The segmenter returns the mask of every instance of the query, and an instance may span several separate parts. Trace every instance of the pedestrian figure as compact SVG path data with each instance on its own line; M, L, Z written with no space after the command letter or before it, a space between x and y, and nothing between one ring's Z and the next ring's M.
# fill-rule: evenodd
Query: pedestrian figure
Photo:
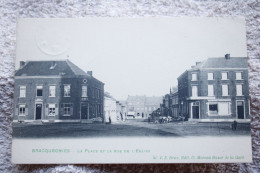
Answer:
M237 121L234 121L233 125L234 129L235 131L237 127Z
M109 115L109 124L111 124L111 117Z

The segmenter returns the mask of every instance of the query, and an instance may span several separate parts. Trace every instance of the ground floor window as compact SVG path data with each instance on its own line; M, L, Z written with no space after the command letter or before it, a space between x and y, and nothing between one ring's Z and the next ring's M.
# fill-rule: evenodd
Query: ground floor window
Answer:
M25 105L19 105L19 116L25 116Z
M218 102L216 103L209 103L208 106L208 111L209 113L207 114L212 115L222 115L220 116L230 115L231 113L230 106L230 102Z
M70 116L72 113L72 104L68 103L64 103L66 104L63 104L64 116Z
M216 103L213 104L209 104L209 114L218 114L218 104L214 104Z
M48 113L49 111L48 115L51 116L55 116L55 104L49 104L49 109Z

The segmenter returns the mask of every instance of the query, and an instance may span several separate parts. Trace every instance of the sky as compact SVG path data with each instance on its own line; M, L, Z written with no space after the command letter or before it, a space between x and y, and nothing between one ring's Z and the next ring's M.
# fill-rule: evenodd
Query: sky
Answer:
M177 78L187 69L188 69L198 61L202 61L212 57L224 57L228 53L233 57L247 57L246 44L246 35L245 20L241 18L196 18L182 17L178 18L162 17L147 17L145 18L88 18L68 19L64 18L56 19L20 19L17 23L16 69L19 69L19 61L34 60L47 60L68 59L84 71L93 71L94 77L105 83L105 91L109 92L113 97L119 100L124 100L129 95L161 96L169 93L170 87L177 86Z

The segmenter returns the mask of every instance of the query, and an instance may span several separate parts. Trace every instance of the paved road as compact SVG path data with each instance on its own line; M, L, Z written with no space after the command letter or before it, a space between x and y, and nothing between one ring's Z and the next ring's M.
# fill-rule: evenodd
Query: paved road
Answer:
M230 127L232 123L199 123L181 122L177 122L165 124L156 124L145 122L142 120L138 120L128 120L124 122L120 123L112 124L93 124L71 123L40 124L36 124L16 123L13 124L13 138L33 138L37 137L42 138L48 138L81 137L114 137L125 136L134 137L138 136L149 137L174 137L197 136L223 136L246 135L250 135L250 124L238 124L237 130L233 131Z

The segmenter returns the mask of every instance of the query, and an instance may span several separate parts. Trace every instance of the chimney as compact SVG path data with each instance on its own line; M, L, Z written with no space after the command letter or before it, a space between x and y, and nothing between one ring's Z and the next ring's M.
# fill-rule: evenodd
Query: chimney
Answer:
M230 54L226 54L225 57L225 59L230 59Z
M20 68L24 66L25 65L25 61L20 61Z
M196 65L200 64L202 62L196 62Z
M87 74L91 76L92 76L92 71L87 71Z

